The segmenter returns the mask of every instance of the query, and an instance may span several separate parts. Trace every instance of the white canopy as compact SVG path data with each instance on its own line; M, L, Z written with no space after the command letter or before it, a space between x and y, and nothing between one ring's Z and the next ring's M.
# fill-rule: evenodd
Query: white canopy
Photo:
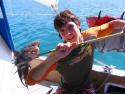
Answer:
M50 7L55 10L59 9L58 8L58 0L34 0L37 2L46 6Z

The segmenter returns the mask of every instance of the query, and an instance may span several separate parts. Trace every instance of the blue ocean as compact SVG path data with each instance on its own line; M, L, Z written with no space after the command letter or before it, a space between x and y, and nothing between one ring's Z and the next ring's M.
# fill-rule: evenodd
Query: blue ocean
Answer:
M41 44L40 47L40 53L43 53L48 51L54 49L59 42L63 42L62 41L58 36L58 35L55 31L53 24L53 20L56 13L49 7L39 3L34 0L4 0L4 3L7 14L10 29L14 44L16 50L20 50L30 42L34 41L35 40L39 40ZM120 17L121 15L125 10L125 0L59 0L58 12L63 10L65 9L69 9L73 11L80 19L82 23L82 30L84 30L88 28L86 22L86 17L89 16L98 15L98 14L100 10L102 11L102 15L110 15ZM116 68L123 69L125 69L125 53L123 52L112 52L114 51L109 52L101 53L97 50L95 50L94 58L95 64L103 64L116 66Z

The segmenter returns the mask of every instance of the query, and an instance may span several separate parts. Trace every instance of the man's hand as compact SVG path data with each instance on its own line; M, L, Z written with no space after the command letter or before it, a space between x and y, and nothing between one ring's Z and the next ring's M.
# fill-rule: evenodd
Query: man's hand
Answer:
M65 43L59 43L56 48L55 54L57 59L59 60L65 57L70 54L70 53L77 45L77 43L72 43L69 42Z

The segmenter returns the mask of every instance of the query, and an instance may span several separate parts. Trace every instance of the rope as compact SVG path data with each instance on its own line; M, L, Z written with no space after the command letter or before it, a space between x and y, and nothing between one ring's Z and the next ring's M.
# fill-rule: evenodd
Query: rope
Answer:
M124 31L117 33L109 35L102 37L94 39L89 40L82 43L80 44L87 43L91 43L104 39L109 38L115 36L119 36L125 33L122 32Z
M102 83L96 90L97 91L99 91L107 81L109 78L111 73L108 73L108 74Z
M105 66L104 68L104 72L108 74L107 75L103 82L102 82L100 86L99 85L97 89L95 90L98 91L104 86L104 85L108 80L110 78L111 74L112 66Z

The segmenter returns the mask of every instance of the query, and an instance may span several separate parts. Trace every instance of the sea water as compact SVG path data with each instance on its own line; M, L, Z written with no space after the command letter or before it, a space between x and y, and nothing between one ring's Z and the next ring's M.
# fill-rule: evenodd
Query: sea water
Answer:
M3 0L7 14L9 25L15 48L17 49L15 50L20 50L25 46L32 41L36 40L40 41L41 45L40 46L40 53L43 53L53 49L54 48L55 48L58 43L63 41L58 37L58 33L56 32L55 31L53 24L53 20L56 14L57 13L53 12L51 8L49 7L38 3L33 0ZM121 15L125 10L125 0L59 0L58 12L63 10L65 9L69 9L73 11L80 19L82 23L82 30L84 30L88 28L86 22L86 17L89 16L98 15L98 14L100 10L102 11L102 15L110 15L120 17ZM123 52L109 52L101 53L97 51L99 50L95 50L94 58L95 64L100 64L105 65L103 64L109 65L113 65L117 67L115 68L125 69L125 53Z

